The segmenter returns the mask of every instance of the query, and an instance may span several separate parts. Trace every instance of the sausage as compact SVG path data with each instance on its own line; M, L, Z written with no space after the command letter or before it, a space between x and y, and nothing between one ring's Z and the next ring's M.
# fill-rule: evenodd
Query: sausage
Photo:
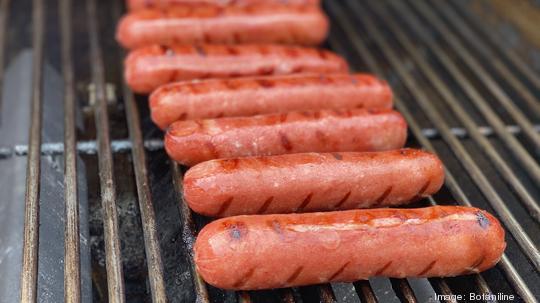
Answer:
M125 78L127 82L134 91L140 93L149 93L161 85L177 81L210 78L226 78L267 75L282 75L300 73L345 73L349 70L347 64L343 58L329 51L313 48L307 48L292 46L270 45L238 45L234 46L205 44L197 46L185 45L179 45L168 47L155 45L143 48L130 52L125 63Z
M415 277L450 277L481 272L490 268L498 262L506 246L503 229L497 219L487 212L476 208L452 206L436 206L417 209L390 209L356 210L300 214L258 215L229 217L212 222L201 230L194 246L194 255L197 270L205 281L219 288L239 290L249 290L290 287L331 282L349 282L380 276L396 278Z
M174 5L183 4L202 4L200 3L224 6L233 5L249 5L272 4L304 5L319 5L320 1L318 0L127 0L127 6L130 11L152 8L157 8L162 9L167 8Z
M165 130L173 121L206 118L216 118L224 116L249 116L261 114L285 112L299 110L310 110L340 108L385 108L390 109L392 105L392 92L387 83L371 75L365 74L357 74L353 75L341 74L324 75L314 74L299 74L295 75L225 79L213 79L202 81L174 83L160 87L150 96L150 108L153 121L161 128Z
M318 45L324 41L327 35L329 27L329 22L319 6L309 5L296 6L282 5L230 6L223 7L212 5L176 5L163 10L151 9L128 13L119 22L116 35L117 41L125 48L132 49L153 44L171 45L176 44L212 43L217 44L261 43L276 43L310 45Z
M308 152L380 151L403 148L407 134L407 125L402 116L397 112L389 110L375 110L357 109L355 110L325 110L263 115L250 117L222 118L218 119L177 121L170 126L165 136L165 148L170 157L179 163L189 166L212 159L286 154Z
M435 193L440 189L444 181L444 170L441 161L434 155L420 150L403 149L394 151L374 152L312 153L214 160L201 163L189 169L185 175L183 184L184 198L193 211L207 216L222 217L247 214L306 212L393 206L420 199Z

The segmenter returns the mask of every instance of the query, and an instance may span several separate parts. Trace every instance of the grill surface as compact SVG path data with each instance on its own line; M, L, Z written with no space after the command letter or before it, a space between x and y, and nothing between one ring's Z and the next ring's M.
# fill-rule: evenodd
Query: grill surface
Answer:
M197 231L209 220L192 213L182 201L181 179L185 169L170 162L162 148L161 133L150 121L145 97L135 95L124 85L121 77L123 52L114 41L115 22L124 11L122 1L82 1L0 0L0 90L1 94L0 149L0 190L7 193L0 201L0 219L10 225L0 233L0 269L4 274L0 280L1 302L12 302L21 296L22 301L115 302L404 302L437 302L434 294L503 294L517 296L517 301L535 302L540 295L540 226L540 164L540 51L527 42L501 12L504 1L484 2L479 0L441 1L325 1L324 6L332 21L332 31L327 46L346 57L354 70L373 72L388 80L396 93L396 106L410 123L409 145L436 151L447 167L447 180L442 192L412 206L456 203L483 208L495 214L506 227L508 247L500 263L485 273L463 277L439 279L372 279L355 283L340 283L269 291L239 292L222 291L205 284L194 270L192 247ZM540 11L540 7L529 2L527 9Z

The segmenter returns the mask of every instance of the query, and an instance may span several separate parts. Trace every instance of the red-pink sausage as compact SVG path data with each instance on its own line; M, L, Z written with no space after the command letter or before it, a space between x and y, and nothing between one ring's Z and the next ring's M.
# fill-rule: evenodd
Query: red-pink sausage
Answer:
M268 75L282 75L300 73L345 73L349 70L345 60L332 52L320 49L278 45L262 45L202 45L198 46L186 45L178 45L170 47L155 45L135 50L129 53L125 63L125 78L130 87L137 93L149 93L163 84L186 80L213 78L229 78Z
M389 110L359 110L326 110L306 112L292 112L284 114L274 114L249 117L226 118L202 120L179 121L172 124L165 135L165 148L170 157L181 164L191 166L201 162L214 159L286 154L308 152L376 151L389 150L403 147L407 133L407 125L402 116L397 112Z
M344 108L371 108L390 109L392 105L392 92L388 84L372 75L364 74L333 74L329 75L315 74L296 74L294 75L238 78L232 79L212 79L201 81L187 81L174 83L163 86L154 91L150 97L150 107L152 119L160 128L165 129L173 122L181 120L238 116L248 116L272 113L280 113L298 110L310 110Z
M184 178L184 198L192 210L203 215L221 217L250 214L306 212L394 206L417 200L438 192L444 181L444 169L440 160L433 154L419 150L403 149L394 151L372 152L312 153L214 160L201 163L188 170Z
M349 282L380 276L397 278L414 277L450 277L481 272L490 268L498 262L506 246L503 229L497 219L485 211L470 207L438 206L418 209L379 209L299 214L237 216L217 220L205 226L199 234L194 247L196 267L203 279L211 285L224 289L245 290L265 289L298 286L331 282Z
M318 45L324 41L327 35L329 26L328 20L319 6L311 5L294 6L282 5L229 6L201 5L175 5L162 10L156 9L149 9L129 13L120 20L116 35L117 41L125 48L132 49L153 44L171 45L178 44L195 44L202 43L225 44L254 43L275 43L309 45Z
M318 0L126 0L128 9L131 11L152 8L164 9L179 4L209 4L222 6L237 5L250 5L273 4L302 5L319 5L320 1Z

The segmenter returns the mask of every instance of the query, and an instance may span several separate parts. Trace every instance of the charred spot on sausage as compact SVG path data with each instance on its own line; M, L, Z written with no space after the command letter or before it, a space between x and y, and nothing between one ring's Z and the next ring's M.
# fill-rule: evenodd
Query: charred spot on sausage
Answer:
M383 193L380 197L376 199L374 204L372 205L374 206L382 204L387 197L388 197L391 192L393 188L393 186L389 186Z
M232 196L222 203L222 204L215 216L218 217L222 215L230 206L232 204L233 198Z
M272 196L268 198L260 208L257 212L258 214L262 214L263 213L267 210L269 206L272 202L274 198L274 196Z
M229 222L225 223L225 226L229 231L230 236L232 240L239 240L244 236L247 234L247 228L244 222L236 221L234 222Z
M350 261L348 261L342 265L335 273L328 278L328 281L331 281L338 277L345 269L348 265L349 265Z
M417 276L423 276L429 272L434 266L436 264L436 260L433 261L423 270L419 273L418 274Z
M195 50L199 56L204 57L208 56L207 55L206 51L205 50L202 46L198 45L196 45L194 46Z
M284 234L283 233L283 229L282 231L281 225L278 220L273 220L271 221L267 221L267 225L271 227L273 231L280 235Z
M425 197L423 195L429 186L431 181L428 180L422 187L418 192L416 195L411 198L411 201L415 201L420 200Z
M290 151L292 150L292 145L290 141L286 135L282 132L279 133L281 143L285 150Z
M343 156L339 153L332 153L333 157L337 160L342 160L343 158Z
M225 159L220 162L222 168L225 170L229 171L234 169L237 168L239 161L238 159Z
M488 226L489 228L490 223L489 219L481 212L479 210L476 214L478 224L484 229L486 229Z
M299 275L302 272L303 268L302 266L301 266L297 268L286 281L286 284L289 284L293 282Z
M384 271L385 271L391 266L392 262L393 261L390 261L387 263L381 268L377 271L375 272L374 276L383 276Z
M351 191L347 192L345 196L339 201L339 203L334 206L334 208L338 208L342 206L348 199L351 194Z
M314 193L310 193L304 200L300 206L298 207L298 211L302 211L311 201L313 194Z

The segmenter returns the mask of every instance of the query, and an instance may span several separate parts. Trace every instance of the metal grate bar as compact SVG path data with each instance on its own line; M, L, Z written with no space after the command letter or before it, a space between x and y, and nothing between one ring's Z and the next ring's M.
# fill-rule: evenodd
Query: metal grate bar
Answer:
M186 250L189 256L188 261L190 264L191 273L195 287L196 299L196 303L209 303L209 297L205 282L203 280L198 273L194 264L193 251L193 247L196 236L196 227L193 218L192 213L183 197L183 175L178 164L173 162L172 167L174 188L176 188L179 199L179 205L182 222L182 234Z
M79 210L78 205L77 170L76 135L76 120L74 86L74 75L72 57L72 41L71 0L61 0L59 7L61 35L62 61L62 67L64 86L64 179L65 213L64 250L64 301L75 303L81 301L80 258Z
M494 54L494 52L483 43L475 37L473 37L473 33L464 25L463 20L455 20L458 18L456 14L447 8L447 5L430 5L436 11L443 14L446 19L454 26L460 34L470 44L483 56L490 58L490 62L493 66L515 90L523 99L531 110L533 110L535 114L540 116L540 102L534 95L503 62L499 57Z
M410 5L430 22L431 25L440 32L442 37L464 61L483 83L505 109L522 128L524 132L530 139L536 148L540 149L540 135L533 131L533 127L531 123L523 113L514 103L511 99L502 89L479 62L473 56L451 31L448 30L425 4L420 1L409 1Z
M373 8L379 16L382 21L390 28L394 36L407 51L409 56L411 56L415 63L419 67L443 98L445 102L451 109L465 126L471 136L482 148L487 154L493 162L506 182L512 186L532 215L535 220L539 223L540 215L540 207L520 181L514 171L497 151L490 141L478 131L478 126L443 82L431 66L426 63L415 50L414 46L394 20L386 13L388 9L382 9L377 5L372 5ZM508 144L516 143L509 146L515 146L527 156L527 164L531 165L530 170L537 178L540 183L540 169L534 160L518 142L515 138L509 135L510 141L504 141ZM435 105L427 104L431 111L436 111ZM441 54L442 50L434 50L434 52Z
M410 77L392 47L382 38L383 36L379 29L371 26L362 18L356 18L361 23L369 34L376 42L382 52L403 81L403 82L431 121L441 132L443 138L449 145L455 154L462 160L464 168L468 171L471 176L488 199L488 201L496 211L509 230L520 245L527 256L532 262L537 269L540 269L540 253L538 249L500 197L489 181L460 141L449 132L449 127L441 114L432 108L427 96L414 79ZM355 2L349 2L355 10L357 10L359 15L368 16L358 11L361 7Z
M499 137L504 141L506 145L516 156L530 176L540 183L540 168L537 163L513 135L508 133L503 121L499 118L488 102L483 98L481 93L472 86L466 79L465 75L460 71L456 67L448 56L426 32L424 28L418 23L417 19L406 13L406 8L395 6L395 11L404 11L402 15L411 28L422 37L422 41L426 43L439 60L445 67L464 90L469 97L492 126ZM443 84L438 83L437 86L442 95L445 96L444 100L451 106L453 110L463 123L472 127L477 127L468 114L456 103L457 99L453 96ZM442 82L435 77L427 76L432 81ZM428 68L423 67L426 63L421 63L420 68L427 70ZM483 148L488 152L493 154L496 151L489 151L489 148ZM419 61L417 57L415 54L415 61ZM486 141L479 138L476 141ZM398 2L394 5L400 5Z
M116 303L125 302L125 289L123 276L118 228L118 222L116 206L116 193L113 172L113 162L111 150L107 103L105 90L104 66L99 43L99 35L98 30L95 0L87 0L88 24L89 31L92 79L92 81L96 89L95 94L97 102L95 106L95 123L97 132L98 148L99 175L103 213L104 234L106 258L107 279L109 302Z
M334 294L331 288L330 284L323 284L318 287L318 289L320 300L321 303L332 303L337 302Z
M359 34L355 32L354 27L344 16L344 11L333 2L329 2L328 8L336 18L334 18L345 32L353 47L367 65L369 69L379 75L383 75L382 70L376 62L371 53L365 46L361 40ZM527 302L535 302L535 297L504 253L499 265L506 274L510 282L515 288L518 294ZM423 136L421 128L414 117L404 105L402 100L397 95L395 99L397 108L406 119L409 127L417 140L423 147L432 152L436 152L435 148L427 138ZM469 200L451 172L445 168L445 183L459 203L466 206L472 206ZM334 49L341 49L342 54L344 49L341 41L336 39L331 36L329 41ZM479 285L479 289L487 288L487 285Z
M40 155L41 135L42 113L42 94L43 72L42 68L44 53L44 3L40 0L34 0L32 8L33 35L32 42L33 51L32 60L32 84L31 123L29 132L29 147L26 178L25 211L24 225L23 258L21 276L21 302L36 302L37 296L38 257L39 239L39 205L40 183L40 170L41 160Z
M7 27L6 26L8 18L8 15L10 0L1 0L0 3L0 62L0 113L2 113L3 93L3 83L5 64L5 53L6 45L5 41L6 31ZM2 125L2 118L0 114L0 125Z
M360 280L362 281L355 282L354 285L357 292L362 302L369 303L377 303L377 300L375 295L368 280Z
M140 120L138 111L133 94L125 84L124 86L124 98L128 127L131 139L133 143L132 154L136 180L138 197L143 229L146 257L148 264L148 269L153 302L166 302L167 300L165 289L163 267L156 226L155 214L149 185L142 131L140 127Z
M504 47L500 44L501 38L496 36L492 30L488 30L484 24L478 21L478 19L472 17L468 9L463 9L462 6L457 4L457 1L451 1L449 6L456 5L455 10L460 12L461 15L466 15L468 21L473 25L473 27L479 31L482 37L486 37L490 44L507 58L521 73L525 75L530 82L538 89L540 89L540 78L537 72L535 71L527 64L513 51L509 49ZM456 14L452 14L452 17L449 19L453 22L464 22L464 19L460 19ZM454 17L457 20L453 21ZM459 8L456 6L461 6Z
M417 300L412 289L410 285L406 279L391 279L393 287L396 286L398 287L394 288L395 291L399 298L400 297L403 302L414 303L418 302L417 301Z

